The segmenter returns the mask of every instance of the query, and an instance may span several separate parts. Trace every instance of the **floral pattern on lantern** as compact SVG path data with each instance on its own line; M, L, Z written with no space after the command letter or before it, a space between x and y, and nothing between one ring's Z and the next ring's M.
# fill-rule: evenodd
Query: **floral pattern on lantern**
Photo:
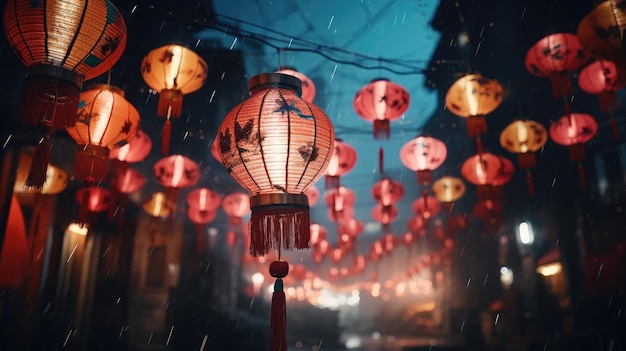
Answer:
M487 127L485 119L485 115L491 113L501 104L503 96L503 88L496 80L484 77L479 74L467 74L458 80L448 89L445 100L445 103L448 110L457 116L467 119L467 126L468 136L473 137L478 137L483 134L487 133Z
M626 27L626 12L621 1L616 0L602 1L589 13L582 19L578 26L576 35L581 44L590 54L596 58L612 61L616 63L620 76L625 77L623 74L626 69L626 50L623 35L624 30Z
M578 82L581 89L587 93L599 95L599 103L601 111L609 113L609 120L614 140L619 140L620 138L617 122L613 113L618 107L618 101L616 92L625 86L626 82L626 76L620 77L617 66L613 62L605 60L596 60L582 69L578 77Z
M250 78L251 96L228 113L219 129L220 153L224 165L232 178L251 193L250 203L252 211L250 252L253 256L264 255L274 249L301 249L309 247L310 226L308 199L304 192L322 176L331 158L334 142L334 127L321 108L300 99L301 81L292 76L278 73L268 73Z
M357 161L357 152L352 146L340 139L336 139L334 145L332 156L325 172L325 188L328 189L340 187L340 176L345 175L353 169Z
M554 98L565 98L573 94L573 84L570 75L570 73L578 69L586 63L589 59L589 55L587 51L583 49L576 35L569 33L556 33L547 36L541 39L533 45L527 53L525 60L525 65L528 71L535 76L544 77L550 77L552 86L552 90Z
M447 157L447 147L441 140L427 136L418 136L404 144L400 151L400 159L404 166L417 173L418 184L427 185L432 182L432 171L441 166Z
M316 93L316 88L314 82L307 76L301 72L297 71L294 67L284 66L279 68L278 73L281 73L291 75L301 80L302 84L302 99L313 104Z
M208 66L204 59L192 50L182 45L174 44L169 44L151 50L143 59L141 66L141 74L146 84L159 93L159 97L156 115L167 119L163 129L161 150L163 155L168 155L171 130L171 117L177 118L181 116L182 110L183 95L197 91L203 86L208 74Z
M374 133L374 139L388 139L390 134L390 122L399 118L407 111L410 101L410 96L405 88L384 78L373 80L358 91L353 100L353 106L356 113L362 118L373 123Z

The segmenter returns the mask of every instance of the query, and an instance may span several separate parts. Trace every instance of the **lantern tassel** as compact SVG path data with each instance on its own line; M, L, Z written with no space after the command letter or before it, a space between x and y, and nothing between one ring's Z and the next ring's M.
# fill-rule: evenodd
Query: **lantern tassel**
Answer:
M167 155L169 154L169 150L171 134L171 120L168 118L165 123L163 127L162 138L161 147L161 151L163 155Z
M532 174L530 169L527 169L526 175L527 185L529 196L533 197L535 195L534 188L534 184Z
M21 96L19 115L19 121L24 124L34 126L39 126L43 118L50 121L52 129L63 129L74 125L78 117L77 112L78 104L80 97L80 91L78 87L70 82L52 77L44 76L31 76L24 80L24 86Z
M253 208L251 212L250 225L250 254L253 256L265 256L269 251L281 248L288 250L297 249L308 249L310 238L310 218L308 206L265 205Z
M337 176L325 175L325 189L334 189L339 188L340 184L340 180L339 176Z
M573 94L573 83L571 78L569 72L565 71L557 72L551 74L550 78L553 97L557 98L561 98L561 97L565 98Z
M80 150L76 153L76 157L73 174L76 178L83 179L90 177L94 178L94 182L99 182L106 177L108 169L108 154L109 152L107 148L93 145L79 145Z
M196 231L196 253L201 255L204 251L205 247L205 239L204 235L205 225L203 224L197 224L195 225Z
M585 174L582 162L578 162L577 169L578 167L579 182L581 190L586 188L586 183Z
M379 140L385 140L389 139L390 135L390 121L386 119L380 120L381 119L376 119L373 123L373 133L374 139Z
M84 192L83 192L79 207L78 217L77 219L77 223L81 228L87 223L87 219L89 210L89 205L91 192L91 188L95 183L94 178L87 178L85 181L85 185L86 187Z
M613 114L611 112L609 120L612 134L614 141L620 141L620 136L619 129L616 118L615 118Z
M382 147L379 147L378 154L378 158L379 174L383 174L384 172L384 151Z
M474 137L478 138L481 135L487 133L487 128L486 119L484 115L478 115L474 116L469 116L467 119L467 133L469 137Z
M27 178L24 185L29 188L42 189L46 179L46 175L50 157L51 145L48 133L46 133L35 149Z
M279 278L275 280L274 291L272 295L270 322L270 351L287 351L286 313L286 298L283 289L283 280Z
M165 89L160 92L156 115L160 117L165 117L169 120L170 116L176 118L180 117L182 113L182 109L183 95L180 90L170 89Z

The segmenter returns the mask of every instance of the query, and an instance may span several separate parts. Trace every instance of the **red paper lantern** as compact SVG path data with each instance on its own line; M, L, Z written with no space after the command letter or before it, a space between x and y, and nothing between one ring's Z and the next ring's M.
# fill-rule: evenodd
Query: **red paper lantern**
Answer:
M77 190L75 197L78 202L82 204L84 196L88 195L88 203L87 208L89 212L102 212L106 210L110 207L112 199L110 191L106 189L98 187L90 188L90 189L84 187Z
M278 73L288 74L297 78L301 80L302 84L302 99L313 104L316 93L316 88L313 81L309 77L302 73L296 70L295 68L287 66L279 67Z
M374 220L380 223L385 227L395 220L398 215L398 209L393 205L385 206L378 204L374 206L371 212L371 215Z
M193 208L202 211L206 211L213 212L217 210L220 206L221 202L221 198L220 194L214 192L207 188L200 188L190 191L187 195L187 203L189 208Z
M525 61L525 65L528 71L534 75L541 77L550 77L552 86L552 92L554 97L559 98L565 98L573 93L573 84L571 80L570 73L582 67L589 59L588 51L584 50L576 35L568 33L554 33L543 38L533 45L527 53Z
M163 129L161 150L164 155L169 154L169 145L171 129L171 117L177 118L181 116L183 96L196 91L202 87L207 77L208 65L202 58L192 50L182 45L174 44L168 44L152 50L144 57L141 66L142 77L147 85L159 93L159 98L156 115L167 119Z
M384 78L373 80L358 91L353 100L353 106L356 113L362 118L373 123L375 139L388 139L390 134L390 122L399 118L405 113L409 106L410 100L410 95L403 87Z
M487 133L487 128L485 116L493 111L501 104L503 96L503 90L501 85L495 80L481 76L480 74L468 74L456 81L449 89L446 95L445 101L447 109L454 114L460 117L467 119L467 128L468 136L477 138L481 135Z
M352 218L354 218L355 213L354 212L354 208L352 207L345 207L340 211L336 211L331 208L328 211L328 217L332 222L337 223L341 223Z
M581 188L585 188L586 184L582 162L586 157L585 144L597 135L598 129L598 125L592 115L581 113L572 113L562 117L553 123L550 127L549 133L550 137L555 143L568 147L571 162L578 162L579 179Z
M153 169L154 174L159 184L168 188L175 188L180 189L194 186L199 181L200 171L197 163L183 155L170 155L159 160L154 164Z
M507 158L486 152L468 158L461 166L461 173L464 178L471 183L478 186L478 196L479 200L490 199L498 199L501 195L501 187L509 181L514 176L514 164Z
M373 197L376 201L384 206L388 206L396 203L403 197L404 193L404 187L401 182L385 177L374 184L372 188L371 193Z
M407 220L406 226L407 224L407 229L412 233L419 234L420 236L424 236L426 232L425 231L425 220L423 215L412 216L409 220ZM421 211L421 207L417 209ZM424 211L423 211L419 213L424 213Z
M340 235L346 234L353 238L357 237L363 231L364 227L364 223L356 218L351 218L342 222L339 226L337 230Z
M238 222L244 217L251 213L250 209L249 196L241 192L235 192L225 196L222 201L222 207L225 213L228 214L232 221Z
M344 186L339 186L341 187L329 189L326 193L324 197L325 197L325 202L329 209L334 212L340 213L345 209L353 207L356 201L356 196L354 192L350 189Z
M428 220L435 216L439 213L441 209L441 205L435 197L426 195L419 198L413 201L412 205L412 209L415 214L422 216L424 220Z
M124 168L116 171L112 173L109 182L112 188L119 193L128 194L135 192L141 189L145 183L145 177L142 173L135 169L131 168Z
M311 233L310 240L311 246L314 247L318 246L321 241L327 239L328 235L327 229L323 226L319 224L311 224L310 229Z
M336 188L340 186L340 176L344 175L353 169L357 161L357 152L353 147L339 139L335 139L333 152L329 163L325 172L325 189Z
M196 207L188 207L187 212L187 216L192 223L202 225L207 224L211 222L215 219L217 215L217 211L212 211L202 210Z
M145 132L138 130L134 137L125 145L110 150L109 154L109 158L128 163L135 163L143 161L150 154L152 146L152 142L149 136Z
M418 136L404 144L400 151L400 159L404 166L417 173L418 183L425 186L432 182L432 171L441 166L447 157L447 147L441 140L427 136Z

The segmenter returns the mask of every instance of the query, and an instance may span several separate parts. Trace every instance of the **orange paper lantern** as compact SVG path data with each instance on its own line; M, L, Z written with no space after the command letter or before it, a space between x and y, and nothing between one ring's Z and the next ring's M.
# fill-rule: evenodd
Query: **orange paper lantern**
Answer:
M340 176L345 175L353 169L357 161L357 152L352 146L340 139L336 139L334 145L333 153L325 173L325 188L328 189L340 187Z
M441 166L447 157L447 147L441 140L427 136L418 136L404 144L400 151L400 159L404 166L416 172L418 183L422 185L427 185L431 183L432 179L432 171Z

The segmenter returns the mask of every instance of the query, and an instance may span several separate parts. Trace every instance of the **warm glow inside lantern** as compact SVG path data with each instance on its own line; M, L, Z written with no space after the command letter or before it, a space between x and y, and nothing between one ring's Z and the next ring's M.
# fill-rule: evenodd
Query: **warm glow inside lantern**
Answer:
M194 186L200 180L200 170L198 164L194 161L187 157L182 155L171 155L158 160L153 166L153 171L158 183L164 187L169 201L175 204L179 201L180 193L182 189Z
M504 157L490 153L486 152L472 156L465 160L461 166L461 174L467 181L477 186L479 200L490 199L499 199L501 196L502 186L508 182L514 175L514 166L512 162Z
M388 206L396 203L403 197L404 193L404 187L401 182L395 180L388 177L385 177L374 184L371 191L372 196L376 201L384 206Z
M466 190L465 183L459 178L450 176L446 176L439 179L433 183L432 190L436 199L442 204L443 204L447 211L450 212L452 208L453 203L459 199L463 196Z
M32 155L22 152L20 155L13 191L16 193L33 193L49 195L54 195L59 193L66 189L69 180L67 173L60 168L48 163L45 181L41 189L26 186L26 182L33 158Z
M441 140L427 136L418 136L404 144L400 151L400 159L404 166L416 172L418 183L422 185L429 185L432 181L432 171L441 166L447 157L447 147Z
M183 95L197 91L202 87L207 77L208 65L199 55L192 50L182 45L170 44L151 50L144 58L141 65L142 77L147 85L160 94L157 109L157 115L166 119L163 131L161 150L164 155L169 154L169 142L171 130L171 117L177 118L181 116Z
M310 232L308 197L303 193L323 175L332 155L334 140L334 130L330 121L320 108L301 99L301 81L294 77L278 73L267 73L250 78L251 96L228 113L219 129L220 154L224 165L231 176L251 193L250 202L252 213L250 223L251 235L250 252L253 256L264 255L273 250L308 248Z
M345 175L353 169L357 161L357 152L352 146L340 139L336 139L334 143L334 147L332 155L325 172L325 188L328 189L340 187L340 176Z
M152 146L152 142L148 134L140 130L138 130L136 134L126 145L110 150L109 154L109 158L128 163L135 163L143 161L150 153Z
M390 135L390 122L399 118L407 111L410 101L410 96L406 89L398 84L392 82L388 79L382 78L373 80L358 91L353 100L353 106L356 113L362 118L373 123L374 135L375 139L388 139Z

